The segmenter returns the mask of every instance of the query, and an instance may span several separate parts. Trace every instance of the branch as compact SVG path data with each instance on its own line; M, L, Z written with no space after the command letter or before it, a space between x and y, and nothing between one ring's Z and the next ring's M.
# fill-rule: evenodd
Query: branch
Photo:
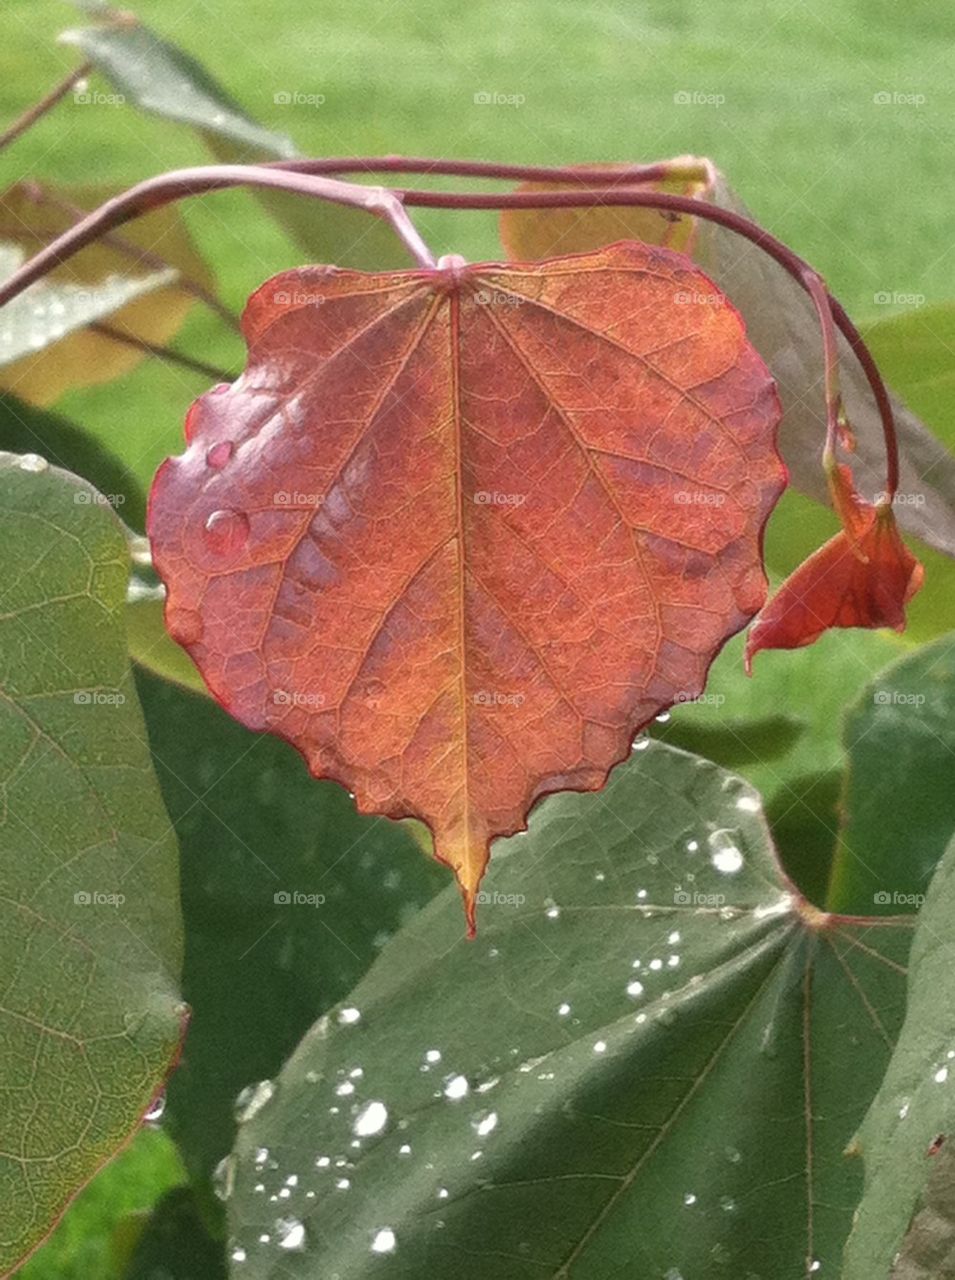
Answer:
M26 111L0 135L0 150L4 149L23 134L53 108L82 80L92 72L92 63L86 62L72 72L52 90Z
M343 182L333 178L290 172L253 165L213 165L174 171L145 181L105 203L45 247L0 285L0 307L28 286L108 232L158 207L189 196L246 186L286 191L361 209L388 221L419 266L434 269L436 261L413 225L397 194L387 189Z

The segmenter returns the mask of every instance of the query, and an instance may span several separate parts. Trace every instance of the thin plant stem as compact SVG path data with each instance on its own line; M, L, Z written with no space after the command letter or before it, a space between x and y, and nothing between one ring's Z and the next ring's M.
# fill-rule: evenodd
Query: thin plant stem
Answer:
M0 135L0 151L14 142L50 111L81 81L92 72L92 64L86 62L76 69L42 98L29 108Z

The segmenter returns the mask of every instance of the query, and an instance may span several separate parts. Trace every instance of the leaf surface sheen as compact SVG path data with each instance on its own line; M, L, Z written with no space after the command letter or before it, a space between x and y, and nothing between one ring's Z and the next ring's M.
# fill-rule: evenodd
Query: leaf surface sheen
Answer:
M251 358L242 378L197 400L187 419L188 451L162 467L152 492L149 523L156 565L168 588L167 624L228 710L250 728L277 732L300 748L314 773L349 785L361 810L424 818L434 833L437 856L455 869L470 913L492 838L520 829L534 800L552 790L598 790L639 729L665 706L701 692L712 657L764 602L761 531L786 479L774 445L779 408L773 384L732 307L682 307L677 296L715 287L680 253L624 242L596 253L522 266L482 265L374 275L314 267L281 274L253 295L243 321Z

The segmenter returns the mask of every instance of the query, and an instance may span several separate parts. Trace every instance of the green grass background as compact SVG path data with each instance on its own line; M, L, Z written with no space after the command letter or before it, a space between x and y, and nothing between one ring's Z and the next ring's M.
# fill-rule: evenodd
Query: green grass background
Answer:
M567 0L430 0L289 0L140 0L135 9L146 22L200 58L251 114L315 155L400 152L554 164L590 160L646 160L687 152L711 155L760 220L814 263L858 319L883 315L877 293L919 294L931 303L955 297L951 125L955 112L955 9L931 0ZM70 99L0 158L3 185L28 177L121 183L208 158L199 140L187 130L145 117L130 107L81 106ZM107 1240L111 1224L179 1176L173 1156L148 1134L91 1186L24 1273L31 1280L104 1280L115 1275ZM118 384L71 393L58 407L92 429L147 478L164 455L178 450L183 413L205 380L152 361ZM228 194L191 201L186 217L234 307L266 276L302 258L249 196ZM85 19L58 0L5 0L0 15L0 123L8 122L77 63L75 51L56 44L56 33ZM418 219L435 249L498 257L495 216L434 213ZM242 346L198 308L178 340L184 350L237 369ZM322 106L279 106L273 97L282 91L324 95ZM521 106L474 104L479 92L523 96ZM679 93L720 96L720 104L677 104ZM923 101L877 103L876 94L916 95Z

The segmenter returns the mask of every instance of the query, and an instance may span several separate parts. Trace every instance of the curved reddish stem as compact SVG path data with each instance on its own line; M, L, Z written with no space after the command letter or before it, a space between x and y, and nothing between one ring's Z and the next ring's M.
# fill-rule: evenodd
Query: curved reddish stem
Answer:
M397 193L383 188L348 183L329 177L286 171L265 166L213 165L174 171L145 181L103 204L42 249L0 285L0 307L29 285L103 235L145 213L185 197L243 186L259 187L286 191L361 209L388 221L420 267L434 268L435 259L414 227Z
M836 327L845 335L867 378L880 414L887 456L886 500L890 503L898 485L898 449L892 409L884 382L861 336L815 270L782 242L744 216L696 198L618 186L599 188L584 186L581 191L557 190L490 194L388 189L344 182L325 175L342 160L290 161L258 166L218 165L177 171L143 182L97 209L42 250L0 286L0 307L58 264L105 233L155 207L192 195L245 185L288 191L354 207L387 219L420 267L433 270L436 262L407 215L406 206L469 210L584 208L602 205L658 208L711 221L741 235L775 259L808 293L817 312L823 336L827 413L826 459L834 457L840 404L838 391ZM647 181L652 177L671 176L684 165L682 161L622 170L543 169L530 167L384 157L350 161L353 167L382 167L398 171L449 172L495 178L519 176L542 180L593 183L610 171L613 183Z
M601 185L613 186L658 181L683 173L698 172L703 181L712 181L716 173L708 159L689 156L646 165L558 166L542 166L395 156L380 157L339 157L268 162L267 167L312 174L361 173L401 173L427 175L469 177L491 180L575 183L586 188Z

